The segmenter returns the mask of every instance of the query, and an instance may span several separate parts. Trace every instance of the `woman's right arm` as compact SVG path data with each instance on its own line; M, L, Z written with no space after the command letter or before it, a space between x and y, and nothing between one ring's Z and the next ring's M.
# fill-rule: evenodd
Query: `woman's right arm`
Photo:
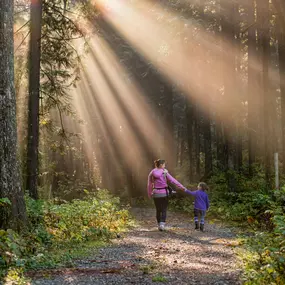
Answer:
M148 197L151 198L151 196L153 189L153 181L152 172L150 172L148 176L148 182L147 187Z
M179 188L183 190L186 189L183 185L179 182L167 172L167 176L165 177L167 177L167 181L173 184Z

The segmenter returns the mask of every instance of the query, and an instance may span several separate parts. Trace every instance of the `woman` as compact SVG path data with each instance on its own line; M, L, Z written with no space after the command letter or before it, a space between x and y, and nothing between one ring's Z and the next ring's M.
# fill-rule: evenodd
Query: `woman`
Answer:
M168 201L168 182L173 184L182 189L185 190L186 188L171 176L165 168L165 160L158 159L154 163L155 167L150 173L148 177L148 194L149 198L153 197L156 210L156 217L158 225L158 229L161 231L165 230L166 215L167 211Z

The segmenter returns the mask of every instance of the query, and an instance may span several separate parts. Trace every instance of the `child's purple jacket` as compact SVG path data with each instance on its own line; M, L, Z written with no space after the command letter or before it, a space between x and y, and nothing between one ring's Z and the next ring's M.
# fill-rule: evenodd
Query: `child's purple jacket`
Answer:
M191 195L195 197L194 208L200 210L208 210L209 206L209 201L208 196L206 192L202 190L191 191L189 190L185 190L185 193Z

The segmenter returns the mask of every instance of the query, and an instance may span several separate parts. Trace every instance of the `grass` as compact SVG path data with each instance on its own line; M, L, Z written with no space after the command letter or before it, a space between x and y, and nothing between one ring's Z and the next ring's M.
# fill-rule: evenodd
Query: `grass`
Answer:
M107 245L107 242L103 240L91 240L89 241L73 243L69 242L70 243L62 243L55 247L51 250L30 258L29 262L26 267L28 271L43 269L41 270L47 269L67 267L72 267L74 264L74 260L88 257L93 255L97 253L99 249Z
M89 241L73 245L71 243L69 247L70 257L72 259L78 259L88 257L88 256L96 254L98 251L100 249L104 247L108 244L106 241L100 240L91 240L93 241ZM66 249L62 249L63 252L67 250Z
M153 283L154 282L160 282L164 283L168 281L168 279L162 275L160 274L156 275L152 278Z
M83 200L75 200L69 203L59 205L49 202L39 201L35 201L27 197L27 207L29 215L30 228L21 235L11 230L0 232L0 244L4 246L0 251L0 284L8 282L12 284L28 284L24 276L32 276L37 271L46 272L50 269L72 268L76 259L84 259L96 255L98 249L107 245L111 239L118 237L124 232L128 230L133 224L127 209L121 208L118 198L110 196L106 191L102 191L96 196Z
M153 261L151 264L141 266L140 269L142 270L143 274L149 274L154 270L157 268L157 263L156 265Z
M30 260L28 265L25 269L31 273L31 272L39 270L47 270L57 268L74 267L74 261L78 259L89 258L87 257L94 256L98 251L98 250L104 247L108 244L106 241L98 240L89 240L91 241L76 243L69 243L59 244L57 248L54 248L50 251L40 255L36 256ZM18 284L20 285L29 284L30 280L25 274L24 268L18 267L11 267L5 275L5 282L13 282L10 284Z

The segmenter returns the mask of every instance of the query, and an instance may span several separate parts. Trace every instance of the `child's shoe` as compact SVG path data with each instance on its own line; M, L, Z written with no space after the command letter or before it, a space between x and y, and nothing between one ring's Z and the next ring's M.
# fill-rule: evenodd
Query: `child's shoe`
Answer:
M204 224L200 224L200 231L204 232Z
M199 230L199 223L197 222L195 222L195 230Z

